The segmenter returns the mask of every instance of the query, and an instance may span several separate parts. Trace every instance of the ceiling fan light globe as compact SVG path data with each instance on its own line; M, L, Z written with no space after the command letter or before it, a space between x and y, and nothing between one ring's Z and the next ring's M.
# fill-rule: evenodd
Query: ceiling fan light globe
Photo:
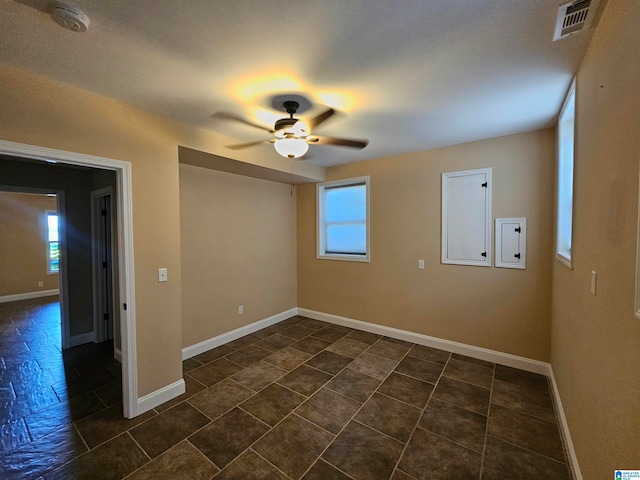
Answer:
M276 150L281 156L291 158L298 158L304 155L308 151L309 147L305 140L298 138L283 138L275 141L274 146Z

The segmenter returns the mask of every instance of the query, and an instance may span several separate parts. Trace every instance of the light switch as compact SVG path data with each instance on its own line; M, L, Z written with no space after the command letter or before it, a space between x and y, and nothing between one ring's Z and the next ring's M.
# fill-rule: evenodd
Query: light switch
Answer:
M167 270L167 268L162 268L158 269L158 281L159 283L166 282L168 281Z
M424 270L425 267L424 260L420 259L418 261L418 269L423 270Z

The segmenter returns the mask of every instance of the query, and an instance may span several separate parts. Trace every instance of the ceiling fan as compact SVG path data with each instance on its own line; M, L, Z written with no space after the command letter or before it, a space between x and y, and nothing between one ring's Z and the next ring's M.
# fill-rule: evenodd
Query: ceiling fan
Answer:
M234 114L225 112L218 112L212 116L219 119L236 121L268 132L274 135L274 138L226 146L231 149L240 149L250 147L264 143L273 143L276 150L280 155L290 158L299 158L306 154L310 145L319 144L347 147L362 149L367 146L369 140L345 139L311 134L311 131L336 113L334 109L330 108L306 122L294 117L300 105L297 101L287 100L282 103L289 116L276 121L272 129L252 122Z

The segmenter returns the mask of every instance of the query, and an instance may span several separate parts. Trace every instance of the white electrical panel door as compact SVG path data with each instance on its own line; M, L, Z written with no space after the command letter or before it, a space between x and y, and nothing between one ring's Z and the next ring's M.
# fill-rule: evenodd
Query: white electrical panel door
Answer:
M491 266L491 168L446 173L442 173L442 263L447 264L482 266Z
M495 245L496 267L507 268L522 269L526 268L526 218L500 218L496 220L496 243Z

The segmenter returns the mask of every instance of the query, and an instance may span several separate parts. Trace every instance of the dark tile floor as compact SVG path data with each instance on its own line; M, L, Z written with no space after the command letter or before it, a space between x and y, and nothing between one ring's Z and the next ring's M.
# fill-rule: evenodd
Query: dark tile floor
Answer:
M90 346L59 354L59 335L48 333L58 304L17 303L0 305L0 328L2 425L0 459L0 478L86 479L236 479L331 480L522 479L569 480L570 476L546 377L418 345L296 316L183 362L187 393L133 420L122 419L117 372L110 354L90 353ZM87 353L92 360L77 360Z

